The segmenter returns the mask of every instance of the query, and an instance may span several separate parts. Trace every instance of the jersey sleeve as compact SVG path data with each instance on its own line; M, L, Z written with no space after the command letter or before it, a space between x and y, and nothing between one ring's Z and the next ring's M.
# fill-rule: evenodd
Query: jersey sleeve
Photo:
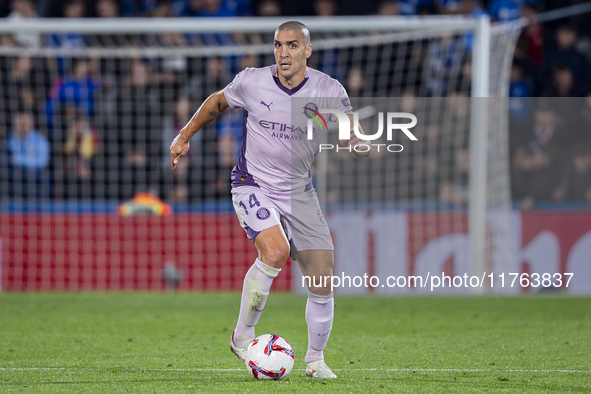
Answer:
M339 110L347 114L353 114L352 109L348 95L344 87L337 81L333 79L333 85L332 92L330 96L332 99L331 108ZM335 114L330 114L330 121L336 122L337 118Z
M245 108L244 85L245 81L246 69L237 74L233 81L228 84L224 89L224 95L228 103L231 108Z

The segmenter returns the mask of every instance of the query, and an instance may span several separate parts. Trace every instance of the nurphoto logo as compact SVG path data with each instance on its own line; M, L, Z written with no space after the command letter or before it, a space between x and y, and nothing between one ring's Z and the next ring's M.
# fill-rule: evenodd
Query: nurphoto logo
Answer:
M353 147L349 146L343 147L330 144L320 144L319 151L323 151L336 149L338 151L343 150L361 152L365 152L375 149L379 152L381 148L391 152L401 152L404 147L400 144L368 143L365 141L374 141L380 138L384 132L384 117L386 120L386 137L387 141L393 141L393 132L396 130L402 131L411 141L418 141L417 137L409 130L418 124L416 116L410 113L400 112L378 112L378 130L373 134L365 134L360 131L359 122L359 116L357 112L353 112L353 126L351 126L349 116L342 111L334 109L321 109L313 108L308 104L305 108L305 112L308 116L307 127L307 136L308 140L313 140L313 121L317 122L321 129L328 129L327 122L321 113L326 113L335 115L338 123L339 132L339 140L349 140L351 129L357 138L363 142ZM411 120L405 123L398 123L402 118Z

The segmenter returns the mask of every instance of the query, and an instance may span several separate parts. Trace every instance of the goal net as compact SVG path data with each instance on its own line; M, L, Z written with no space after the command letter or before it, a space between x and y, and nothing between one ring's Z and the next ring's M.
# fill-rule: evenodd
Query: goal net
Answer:
M237 162L242 141L243 113L231 109L192 138L190 151L174 173L170 169L169 146L175 135L209 94L226 86L241 69L273 64L273 31L283 20L268 18L231 20L189 20L185 19L100 21L43 20L31 23L3 24L0 33L0 248L1 286L6 290L101 290L138 289L233 290L241 288L243 275L257 255L235 218L230 200L230 171ZM510 197L509 189L506 100L509 68L520 23L493 26L468 18L366 18L304 19L312 34L313 53L308 65L336 78L345 86L366 130L376 130L377 112L411 112L419 119L413 131L419 140L398 153L381 152L366 160L356 160L347 155L317 155L313 177L335 241L336 274L386 276L441 274L481 274L512 260L508 253ZM276 290L300 288L298 272L287 269L274 283ZM421 292L417 286L376 289L341 289L350 292ZM26 37L37 36L40 47L26 46ZM337 134L329 133L326 142L335 141Z

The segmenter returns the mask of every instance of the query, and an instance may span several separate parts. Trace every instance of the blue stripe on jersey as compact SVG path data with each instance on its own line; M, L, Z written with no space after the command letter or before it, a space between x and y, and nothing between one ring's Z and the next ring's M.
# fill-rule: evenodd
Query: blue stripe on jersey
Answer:
M241 147L241 152L239 158L238 165L238 169L244 173L247 173L247 166L245 156L246 147L247 133L247 127L248 111L244 109L243 116L243 131Z
M244 110L243 121L243 132L240 155L239 158L238 163L233 169L231 175L231 183L232 187L245 186L245 185L259 187L259 185L255 182L253 177L248 173L245 155L246 148L247 132L247 127L248 111Z

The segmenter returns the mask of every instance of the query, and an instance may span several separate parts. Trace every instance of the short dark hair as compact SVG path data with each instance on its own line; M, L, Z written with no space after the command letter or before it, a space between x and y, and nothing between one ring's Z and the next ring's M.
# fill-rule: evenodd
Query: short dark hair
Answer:
M578 34L577 28L574 24L567 22L559 25L556 30L557 32L560 31L568 31Z
M298 21L289 21L281 24L276 30L276 32L281 31L298 31L302 33L304 40L304 45L310 44L310 33L307 27L302 23Z

